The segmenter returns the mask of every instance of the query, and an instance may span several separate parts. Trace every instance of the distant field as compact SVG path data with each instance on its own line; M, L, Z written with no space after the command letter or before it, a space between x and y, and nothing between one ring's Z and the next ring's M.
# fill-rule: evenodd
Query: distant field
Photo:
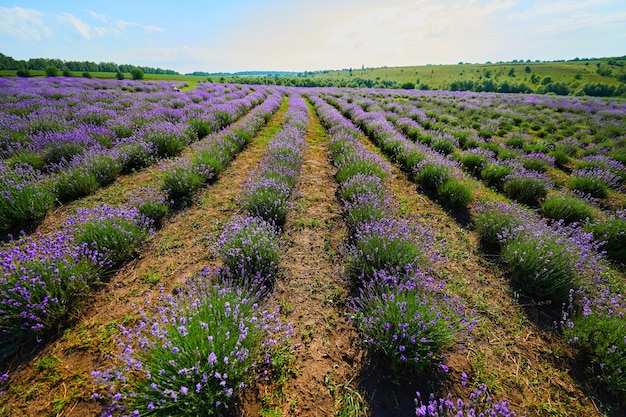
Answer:
M377 88L497 92L549 93L561 95L626 96L626 57L557 62L514 62L498 63L412 66L400 67L361 68L308 72L289 74L258 71L228 75L223 74L208 76L160 74L145 74L145 80L181 81L188 83L189 88L195 88L198 82L206 81L251 84L272 84L293 86L320 87L334 86L343 87L372 87ZM98 78L115 78L115 72L93 72L89 75ZM14 70L0 70L0 76L16 75ZM31 71L32 76L45 76L45 71ZM79 77L84 75L79 72L72 72L72 76ZM125 77L130 79L130 74L126 73Z
M208 77L201 76L183 75L161 74L145 74L143 79L147 80L181 81L189 84L189 88L195 88L198 82L206 81ZM108 79L115 78L116 73L110 72L91 72L89 73L93 78ZM17 72L13 70L0 70L0 76L14 76ZM31 75L34 77L45 77L45 71L31 71ZM71 72L72 77L83 77L82 73L78 72ZM130 74L124 74L126 79L131 79Z
M379 77L383 79L395 80L401 83L408 82L413 82L417 84L425 83L430 85L434 88L444 86L455 80L462 79L469 79L478 80L485 77L485 71L490 71L492 79L499 80L507 79L532 84L530 75L535 74L540 77L550 76L554 81L577 82L604 82L618 85L618 80L613 77L605 77L596 73L597 65L600 61L575 62L518 63L484 64L429 65L425 66L393 67L370 68L334 71L313 74L312 78L328 78L348 79L352 77L357 77L375 80ZM512 68L515 73L514 77L507 75ZM526 67L530 68L530 72L525 72ZM624 69L620 69L622 74Z

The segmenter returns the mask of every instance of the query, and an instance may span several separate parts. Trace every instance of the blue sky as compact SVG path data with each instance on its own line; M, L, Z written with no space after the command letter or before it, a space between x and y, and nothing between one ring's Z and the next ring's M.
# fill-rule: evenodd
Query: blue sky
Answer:
M394 1L372 0L214 0L194 1L94 0L88 1L0 0L0 52L19 60L40 57L161 67L181 72L202 71L288 70L297 71L369 67L480 62L518 59L547 60L626 55L626 0L557 0L553 1L525 0L404 0Z

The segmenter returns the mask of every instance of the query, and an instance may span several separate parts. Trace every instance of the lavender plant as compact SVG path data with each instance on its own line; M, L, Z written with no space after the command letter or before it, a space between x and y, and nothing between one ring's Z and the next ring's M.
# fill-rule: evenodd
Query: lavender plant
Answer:
M233 404L240 390L269 359L269 349L277 340L284 329L278 320L276 311L263 310L248 289L214 285L213 271L206 270L187 280L177 295L162 299L155 316L144 312L142 319L136 327L122 330L122 368L93 373L97 380L110 385L109 395L111 403L104 415L152 415L156 416L183 415L205 416L220 415Z
M0 357L5 357L14 353L26 343L39 340L63 327L78 307L82 298L91 285L98 280L98 274L107 264L100 254L89 249L88 245L75 242L70 232L65 231L46 236L37 236L37 241L31 237L23 237L11 243L0 250Z
M238 281L245 282L264 282L271 283L277 274L280 256L280 247L277 232L272 224L256 216L239 216L232 219L221 234L218 244L218 250L225 267L225 274Z
M9 168L0 160L0 229L9 226L23 226L30 222L39 220L44 217L48 210L52 208L54 204L54 195L51 191L49 186L44 182L41 174L37 171L28 165L25 165L14 168Z
M561 220L568 224L576 222L582 222L586 220L593 221L594 217L594 211L592 207L584 201L576 197L564 195L565 196L556 196L548 198L541 203L541 210L544 216L550 219Z
M519 171L504 178L503 186L503 190L506 195L520 203L532 206L538 205L540 200L547 196L547 186L546 181L529 172L521 172Z
M63 203L69 202L92 194L99 186L97 177L94 172L83 166L66 170L61 172L54 183L53 189L59 201Z
M370 282L363 287L354 301L355 315L353 319L359 331L370 346L396 374L407 376L430 369L441 362L443 352L458 343L463 338L462 333L470 331L476 323L469 319L464 307L458 299L447 294L443 289L443 284L423 273L418 269L410 279L394 276L384 272L376 273Z
M378 220L359 223L352 240L348 247L348 252L351 258L350 271L351 276L366 283L374 277L376 273L385 273L390 275L410 277L414 272L420 268L426 269L434 261L440 258L439 247L441 243L436 240L433 230L423 223L406 220L397 220L387 217Z
M86 245L91 250L100 254L114 266L133 255L151 232L152 220L140 214L136 208L112 207L103 205L92 209L78 209L75 215L69 217L64 226L72 230L76 243Z
M592 233L595 240L601 243L601 250L605 251L608 257L623 264L626 263L626 247L624 243L626 240L626 211L622 210L617 212L605 221L601 221L591 224L585 226L585 230Z
M469 204L473 201L473 196L471 190L468 186L453 179L449 179L439 186L437 188L437 193L441 200L451 208L454 209L466 209Z

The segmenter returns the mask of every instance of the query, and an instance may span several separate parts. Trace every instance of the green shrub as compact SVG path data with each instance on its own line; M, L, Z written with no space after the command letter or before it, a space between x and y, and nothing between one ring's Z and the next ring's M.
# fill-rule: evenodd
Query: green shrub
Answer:
M503 190L506 195L520 203L532 206L538 205L540 199L546 197L547 193L547 187L544 181L539 180L529 177L509 177L504 181Z
M481 172L481 176L488 185L493 186L500 188L502 185L504 178L513 173L513 169L511 167L503 165L495 164L491 163L486 166Z
M69 202L93 194L99 186L98 181L94 173L84 168L77 168L62 172L59 176L53 187L58 199L63 203Z
M541 205L541 209L544 216L551 219L562 220L567 224L575 222L581 222L587 219L593 220L594 216L594 211L588 204L576 197L564 196L562 197L552 197L545 200Z
M11 225L20 227L43 218L46 214L54 205L54 195L48 184L44 183L37 172L29 166L23 166L16 170L12 169L3 169L0 176L0 228Z
M626 331L626 320L618 315L610 316L600 313L593 313L588 315L578 314L572 321L574 326L563 326L564 335L569 340L571 345L581 351L586 367L586 372L593 382L598 382L621 401L626 401L626 342L624 338Z
M470 187L451 179L449 179L437 188L438 195L450 208L457 209L465 209L473 200L473 196Z
M136 67L131 70L131 76L133 80L143 80L144 76L144 73L142 69L137 67Z
M45 160L41 154L32 152L23 151L14 155L5 161L7 165L13 168L21 166L26 164L37 170L42 170L45 166Z
M455 149L455 145L449 140L445 139L441 138L443 139L438 139L433 141L430 145L433 150L442 154L447 155L451 154Z
M606 182L601 179L592 177L571 176L569 180L569 188L572 190L576 190L584 194L588 194L594 197L601 198L605 198L608 194L608 187L606 184Z
M576 265L578 261L572 260L569 254L565 252L563 245L550 239L525 234L515 239L509 240L502 248L501 257L509 266L513 283L524 294L533 298L543 300L549 300L560 303L567 301L570 289L577 287L577 269Z
M383 179L388 175L387 171L381 167L378 161L372 161L360 159L355 160L341 166L336 173L336 178L339 183L343 183L357 174L373 175Z
M526 143L525 139L522 137L516 136L508 138L505 138L503 142L505 146L507 146L511 148L522 149Z
M75 235L75 241L80 244L84 243L91 249L103 254L112 265L116 265L134 255L149 233L148 228L140 222L122 217L89 221L80 225Z
M120 174L123 168L122 163L119 159L109 155L101 155L89 161L89 169L95 176L100 186L105 186L114 182Z
M460 159L461 164L473 175L477 177L487 164L487 157L483 155L472 153L464 152L466 153L461 154Z
M178 203L184 202L190 199L195 193L205 182L204 176L195 169L195 167L190 164L184 164L180 166L176 166L166 171L162 177L160 189L166 193L168 199L172 200Z
M624 264L626 264L626 219L624 218L616 217L609 220L586 226L585 230L593 233L594 239L597 241L604 242L599 249L606 251L607 256L617 262Z
M425 159L425 154L422 152L415 149L406 150L406 147L398 157L398 159L404 168L411 171L421 162Z
M174 134L169 134L166 132L154 132L153 134L145 138L146 141L154 144L156 148L156 153L159 158L166 158L179 155L185 147L186 143L182 138Z
M446 168L440 165L433 163L426 163L418 171L415 176L416 181L423 187L428 190L434 190L449 179L449 174Z
M527 169L543 173L547 171L550 166L548 162L538 158L522 158L522 166Z
M62 161L69 162L74 156L78 155L82 155L84 152L84 148L81 144L73 142L66 142L56 146L52 146L47 149L44 154L45 161L50 164L58 164Z
M564 167L571 163L572 160L565 151L561 150L555 150L550 152L549 151L548 155L554 158L557 165L561 167Z
M45 72L47 77L56 77L59 75L59 71L56 67L50 66L46 68Z

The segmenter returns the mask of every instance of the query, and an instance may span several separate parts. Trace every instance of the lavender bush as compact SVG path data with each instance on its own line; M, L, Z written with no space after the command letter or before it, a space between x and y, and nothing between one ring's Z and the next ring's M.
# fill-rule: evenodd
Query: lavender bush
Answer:
M23 226L30 222L40 220L54 204L54 195L51 191L49 186L44 182L40 173L28 165L25 165L14 168L9 168L0 160L0 229L9 226Z
M152 220L140 214L136 208L112 207L104 205L91 209L80 209L68 219L64 226L72 230L77 244L85 244L93 251L100 254L112 264L115 265L135 254L139 247L151 232Z
M626 240L626 211L622 210L617 212L605 221L598 222L591 224L585 226L585 230L592 233L596 241L601 242L601 249L606 252L607 256L615 261L623 264L626 263L626 247L624 243Z
M429 369L441 362L441 353L458 343L463 337L462 332L470 331L476 323L468 321L464 306L457 299L444 292L442 283L417 270L408 281L405 277L398 278L384 272L376 273L370 282L361 289L358 297L354 300L355 312L354 322L366 341L376 353L380 354L384 361L390 366L392 371L404 375L409 375Z
M226 268L225 274L241 282L271 282L277 275L280 255L278 236L274 226L261 218L253 216L240 216L232 219L221 234L218 244L220 256Z
M269 362L269 348L275 343L284 329L278 320L276 311L263 310L254 295L245 288L215 286L213 272L206 270L187 280L177 295L164 297L155 314L144 313L141 321L136 327L122 330L123 349L121 354L122 368L93 373L96 379L110 385L109 395L111 403L104 415L201 415L205 416L220 415L233 404L240 390L265 363Z
M72 313L76 311L84 294L98 279L98 273L108 265L100 254L89 249L87 244L78 244L67 230L44 237L39 235L36 240L30 237L24 237L5 246L0 252L0 356L5 357L12 354L27 342L33 342L63 327Z
M570 224L576 222L582 222L586 220L593 221L594 217L594 211L591 206L581 199L571 196L563 195L565 196L556 196L548 198L541 203L541 211L546 218L558 220L563 220L565 223Z

